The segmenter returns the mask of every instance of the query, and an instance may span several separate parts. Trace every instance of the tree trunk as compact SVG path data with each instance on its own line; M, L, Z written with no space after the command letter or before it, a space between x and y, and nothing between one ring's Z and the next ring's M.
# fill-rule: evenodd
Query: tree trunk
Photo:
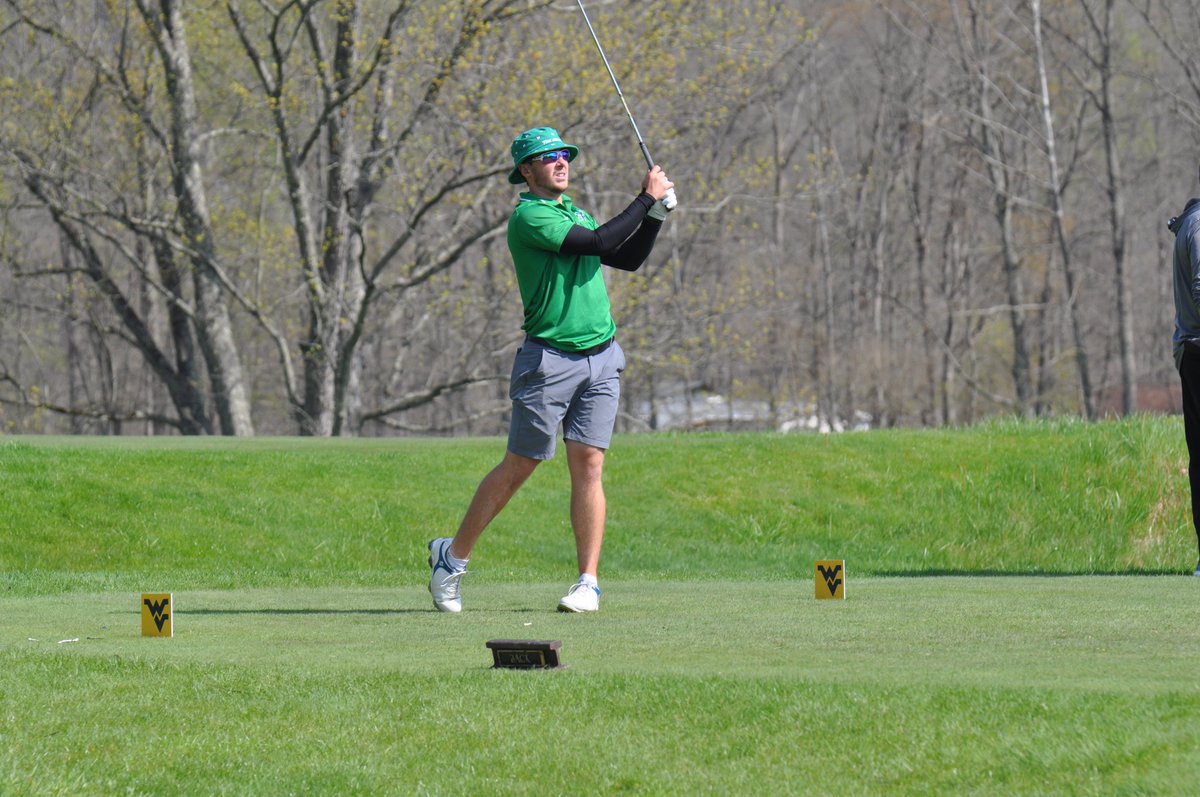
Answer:
M1021 259L1017 250L1013 226L1013 190L1008 157L994 112L992 93L993 80L985 63L981 61L974 66L978 87L974 99L979 118L979 146L993 190L993 213L999 229L1003 270L1013 345L1011 370L1016 396L1016 410L1022 417L1031 415L1033 392L1027 334ZM979 11L972 3L970 11L976 57L981 58L984 51L979 30Z
M222 434L242 436L254 434L249 400L231 320L216 268L215 239L210 223L199 155L196 100L181 0L161 0L161 12L144 0L138 0L139 9L156 42L164 67L171 113L171 150L174 157L173 184L192 269L197 336L208 371L214 403Z
M1090 420L1096 419L1095 397L1091 381L1088 353L1077 298L1076 277L1065 232L1062 181L1058 166L1056 136L1051 107L1042 36L1041 0L1030 0L1033 17L1033 29L1041 111L1043 120L1053 217L1052 232L1057 243L1066 292L1066 307L1071 328L1080 388L1085 417Z
M1123 410L1126 415L1133 413L1137 408L1136 385L1136 371L1132 312L1127 279L1127 234L1117 135L1113 112L1115 100L1112 95L1113 68L1112 63L1113 38L1112 23L1114 0L1106 0L1103 24L1100 32L1101 46L1101 97L1099 105L1105 149L1108 185L1107 189L1113 262L1121 372Z

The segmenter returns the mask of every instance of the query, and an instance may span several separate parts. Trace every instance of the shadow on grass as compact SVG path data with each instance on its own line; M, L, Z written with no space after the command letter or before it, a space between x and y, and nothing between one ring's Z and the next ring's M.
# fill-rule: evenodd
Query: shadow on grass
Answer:
M438 611L432 607L428 609L343 609L321 608L290 608L226 609L187 608L186 614L191 615L317 615L323 614L342 615L389 615L422 614Z
M377 615L443 614L432 607L427 608L361 609L315 608L273 608L233 609L187 608L185 614L190 615L248 615L299 616L320 615ZM505 613L518 613L522 614L540 611L533 608L512 608L504 609L491 608L472 612Z
M1124 576L1158 577L1165 576L1193 576L1193 570L1189 569L1139 569L1099 571L1095 570L1061 571L1016 570L958 569L932 569L915 571L879 570L872 570L869 575L879 577L916 578L939 577L987 577L991 578L1018 577L1065 578L1091 576L1101 577Z

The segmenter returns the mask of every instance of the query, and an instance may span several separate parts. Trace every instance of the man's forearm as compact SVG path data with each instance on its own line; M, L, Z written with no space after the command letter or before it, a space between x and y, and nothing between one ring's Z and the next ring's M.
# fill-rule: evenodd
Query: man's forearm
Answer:
M576 224L570 229L559 248L560 254L600 256L604 263L607 257L617 251L640 227L655 199L650 195L642 191L630 204L626 209L595 230L590 230Z
M636 271L647 259L655 243L657 235L662 225L662 221L647 216L635 233L631 236L614 252L601 258L601 263L625 271Z

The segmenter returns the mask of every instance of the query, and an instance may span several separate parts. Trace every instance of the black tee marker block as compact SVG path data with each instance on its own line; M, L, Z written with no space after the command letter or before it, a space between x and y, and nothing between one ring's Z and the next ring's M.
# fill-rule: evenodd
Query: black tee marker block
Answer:
M559 654L562 645L562 641L510 640L491 640L486 642L486 647L492 651L495 668L536 669L553 669L562 667Z

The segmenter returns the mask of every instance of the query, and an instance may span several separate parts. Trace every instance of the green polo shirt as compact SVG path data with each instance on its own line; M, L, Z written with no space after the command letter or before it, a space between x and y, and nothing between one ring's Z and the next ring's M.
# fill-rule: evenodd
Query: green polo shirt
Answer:
M580 351L601 344L614 336L616 326L611 316L610 305L598 256L561 256L558 251L571 226L577 225L594 230L598 225L588 213L575 207L565 194L560 203L544 199L524 192L508 223L507 240L513 260L524 309L523 329L527 335L541 339L564 351Z

